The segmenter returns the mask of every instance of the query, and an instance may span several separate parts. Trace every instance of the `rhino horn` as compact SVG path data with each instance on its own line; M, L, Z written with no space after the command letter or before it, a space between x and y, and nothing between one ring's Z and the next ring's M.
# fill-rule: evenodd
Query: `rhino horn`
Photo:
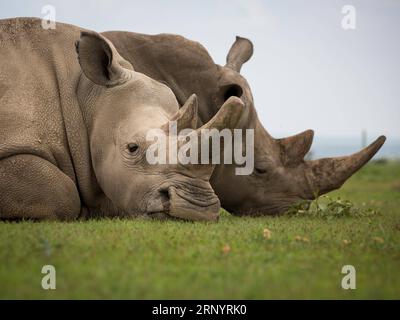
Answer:
M276 140L281 149L281 156L284 166L293 166L298 164L303 161L305 155L307 154L311 147L314 135L314 130L307 130L303 132L286 138Z
M305 162L305 176L310 186L310 191L309 198L313 198L318 195L324 194L330 191L340 188L346 180L368 162L377 152L382 146L386 140L386 136L381 136L375 140L375 141L365 148L358 152L349 156L330 158L325 158L317 160Z
M222 130L226 128L231 129L236 128L242 115L242 111L244 110L244 104L242 100L238 97L232 96L226 101L212 119L205 124L197 130L200 134L201 129L213 129Z
M198 115L197 117L198 101L196 94L192 94L187 100L184 105L180 108L176 117L177 124L178 128L178 132L183 129L189 128L194 129L197 127Z
M226 60L227 62L225 66L239 73L243 64L250 59L253 53L253 45L251 41L245 38L237 36L236 39L229 52Z

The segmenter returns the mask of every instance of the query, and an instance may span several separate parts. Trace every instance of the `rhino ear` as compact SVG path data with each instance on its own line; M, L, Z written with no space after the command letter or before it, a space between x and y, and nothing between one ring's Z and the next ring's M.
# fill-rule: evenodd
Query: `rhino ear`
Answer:
M96 84L104 86L111 87L122 84L129 80L133 73L128 71L134 68L125 60L121 57L111 42L96 32L88 31L82 31L80 39L76 44L76 49L81 68L86 77Z
M245 38L237 36L235 42L232 46L227 56L227 60L226 67L233 69L235 71L240 72L241 67L244 63L250 59L253 53L253 45L251 41Z

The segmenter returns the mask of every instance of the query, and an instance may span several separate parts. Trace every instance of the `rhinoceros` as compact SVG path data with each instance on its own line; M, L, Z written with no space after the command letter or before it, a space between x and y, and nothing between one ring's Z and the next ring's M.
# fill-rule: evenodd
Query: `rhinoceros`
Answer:
M188 220L217 220L220 203L209 182L214 165L186 165L178 164L150 165L144 158L150 142L145 139L145 133L152 128L167 132L166 125L172 119L181 127L195 127L197 113L197 99L195 95L189 96L181 109L175 96L169 87L134 69L135 63L130 63L120 55L110 40L98 33L67 24L57 23L56 28L46 30L41 27L41 20L32 18L0 19L0 218L13 219L25 218L38 219L73 219L78 217L121 216L135 216L139 215L182 218ZM238 97L228 100L216 115L201 127L210 129L236 128L243 108L243 103Z
M247 81L240 73L242 65L252 57L254 45L247 38L237 37L228 53L225 67L215 64L206 50L201 44L176 35L167 34L149 35L119 31L110 31L103 34L112 41L123 57L137 66L137 70L159 81L167 84L173 91L181 105L194 92L199 96L199 115L202 122L207 122L219 110L226 100L233 96L240 97L246 106L239 123L240 128L254 129L254 147L255 169L251 175L235 175L236 164L222 164L217 166L211 177L211 184L220 200L222 206L233 214L244 215L279 214L285 211L293 204L304 199L313 199L317 196L341 187L344 182L371 159L384 143L385 137L381 136L369 146L355 154L343 157L327 158L306 162L304 158L310 149L314 134L313 130L308 130L290 137L278 139L273 138L262 125L257 116L250 87Z

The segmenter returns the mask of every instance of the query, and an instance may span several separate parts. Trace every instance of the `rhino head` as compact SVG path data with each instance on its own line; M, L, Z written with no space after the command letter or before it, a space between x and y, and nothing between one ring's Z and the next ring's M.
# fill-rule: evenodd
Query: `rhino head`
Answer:
M135 71L131 64L122 58L109 40L94 32L82 32L80 41L76 43L79 61L83 73L78 84L78 98L88 126L92 164L96 178L101 189L114 206L126 215L147 215L155 217L173 217L191 220L217 220L220 203L209 182L214 166L197 164L183 165L179 163L169 164L150 164L146 156L148 148L154 143L146 138L147 134L151 129L164 132L166 136L171 135L168 124L171 120L176 121L178 128L195 128L197 123L197 98L193 94L181 109L172 91L166 86L141 73ZM244 104L237 97L227 101L216 115L201 128L194 130L190 134L199 135L202 128L235 128L239 119ZM186 137L180 138L178 143L182 144Z
M303 199L313 199L317 196L339 188L352 175L371 159L384 143L385 137L381 136L369 146L355 154L349 156L333 158L326 158L313 161L305 161L304 158L311 146L314 132L309 130L287 138L275 139L264 129L257 116L251 91L248 83L240 74L241 66L252 57L253 47L251 42L244 38L237 37L227 56L227 62L225 66L219 66L218 88L215 95L214 100L217 106L223 105L226 100L233 96L239 97L245 103L245 109L239 122L240 127L254 129L254 170L252 174L247 176L235 175L235 165L221 165L217 167L211 179L212 185L224 208L235 214L242 215L277 214L284 212L293 204Z

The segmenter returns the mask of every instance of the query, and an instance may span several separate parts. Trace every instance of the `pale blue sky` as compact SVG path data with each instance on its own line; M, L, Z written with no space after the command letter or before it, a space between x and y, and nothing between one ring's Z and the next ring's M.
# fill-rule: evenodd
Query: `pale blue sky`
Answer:
M145 33L175 33L200 42L207 48L217 64L224 64L226 55L236 35L247 37L253 41L255 48L254 56L242 69L242 73L248 80L252 88L256 107L264 126L275 136L289 135L310 128L315 130L317 136L359 136L362 129L367 129L369 140L374 136L385 134L390 138L400 138L400 1L394 0L325 1L317 0L290 0L268 1L256 0L204 1L117 1L76 1L72 0L21 1L2 1L0 5L0 18L20 16L41 16L41 7L46 4L55 5L57 21L70 23L98 31L115 30L126 30ZM343 30L341 26L342 5L351 4L356 8L357 18L356 30Z

